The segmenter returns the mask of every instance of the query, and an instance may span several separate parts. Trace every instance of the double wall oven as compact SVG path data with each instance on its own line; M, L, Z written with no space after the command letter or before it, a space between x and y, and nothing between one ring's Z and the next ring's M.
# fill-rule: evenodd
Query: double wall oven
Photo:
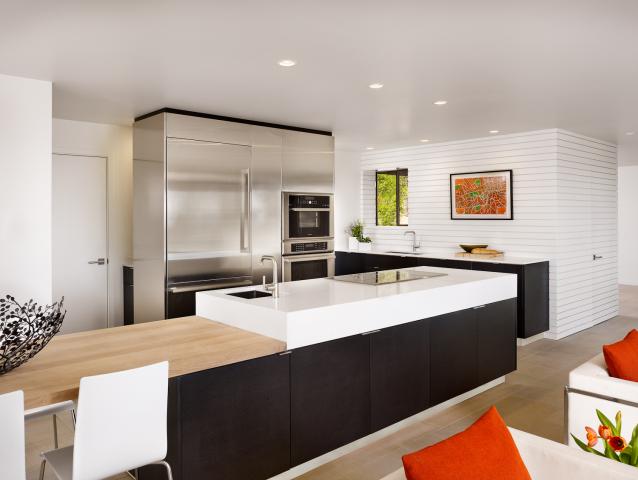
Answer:
M334 228L333 195L329 194L284 192L282 201L283 251L283 281L291 281L325 277L334 275L335 256L334 251Z

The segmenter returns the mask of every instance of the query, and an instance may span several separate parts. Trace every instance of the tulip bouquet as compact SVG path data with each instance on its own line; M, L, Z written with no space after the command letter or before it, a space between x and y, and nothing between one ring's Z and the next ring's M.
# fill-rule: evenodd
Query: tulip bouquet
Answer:
M631 439L629 442L621 436L622 420L622 416L620 411L618 411L613 422L600 411L596 410L600 424L597 431L589 426L585 427L586 433L586 443L580 440L572 434L570 434L579 447L585 451L623 463L631 466L638 467L638 424L633 428ZM602 453L594 448L598 443L601 439L604 449Z

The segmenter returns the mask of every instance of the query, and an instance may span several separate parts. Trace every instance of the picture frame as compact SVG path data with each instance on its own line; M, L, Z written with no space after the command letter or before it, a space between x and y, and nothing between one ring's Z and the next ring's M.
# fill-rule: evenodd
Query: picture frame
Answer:
M513 201L513 170L509 170L497 170L450 174L450 219L455 220L514 220Z

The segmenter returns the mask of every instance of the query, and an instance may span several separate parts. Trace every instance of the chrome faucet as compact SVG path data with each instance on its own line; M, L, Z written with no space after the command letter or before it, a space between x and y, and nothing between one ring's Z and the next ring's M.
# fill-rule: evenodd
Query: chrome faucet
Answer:
M404 232L404 236L410 234L414 235L413 236L413 242L412 249L413 253L417 253L416 252L420 247L420 243L417 243L417 239L416 232L411 230L412 231L408 231Z
M275 256L265 255L261 257L260 263L263 265L265 260L269 260L272 262L273 272L272 270L273 279L273 283L265 286L266 290L272 293L273 298L278 298L279 295L278 290L278 265Z

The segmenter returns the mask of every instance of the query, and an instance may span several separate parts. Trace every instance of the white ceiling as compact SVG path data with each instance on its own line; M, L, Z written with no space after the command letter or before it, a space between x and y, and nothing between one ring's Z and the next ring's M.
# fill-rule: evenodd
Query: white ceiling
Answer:
M456 1L298 0L170 1L0 0L0 73L54 81L54 113L55 117L113 123L130 123L134 117L165 106L334 131L342 145L358 148L417 144L421 138L439 141L485 136L494 128L504 133L558 127L626 145L625 151L638 151L638 8L637 0L460 0ZM278 59L294 58L299 64L291 69L277 66ZM385 88L371 91L367 84L382 82ZM433 106L436 99L448 99L448 106ZM637 131L632 138L625 131Z

